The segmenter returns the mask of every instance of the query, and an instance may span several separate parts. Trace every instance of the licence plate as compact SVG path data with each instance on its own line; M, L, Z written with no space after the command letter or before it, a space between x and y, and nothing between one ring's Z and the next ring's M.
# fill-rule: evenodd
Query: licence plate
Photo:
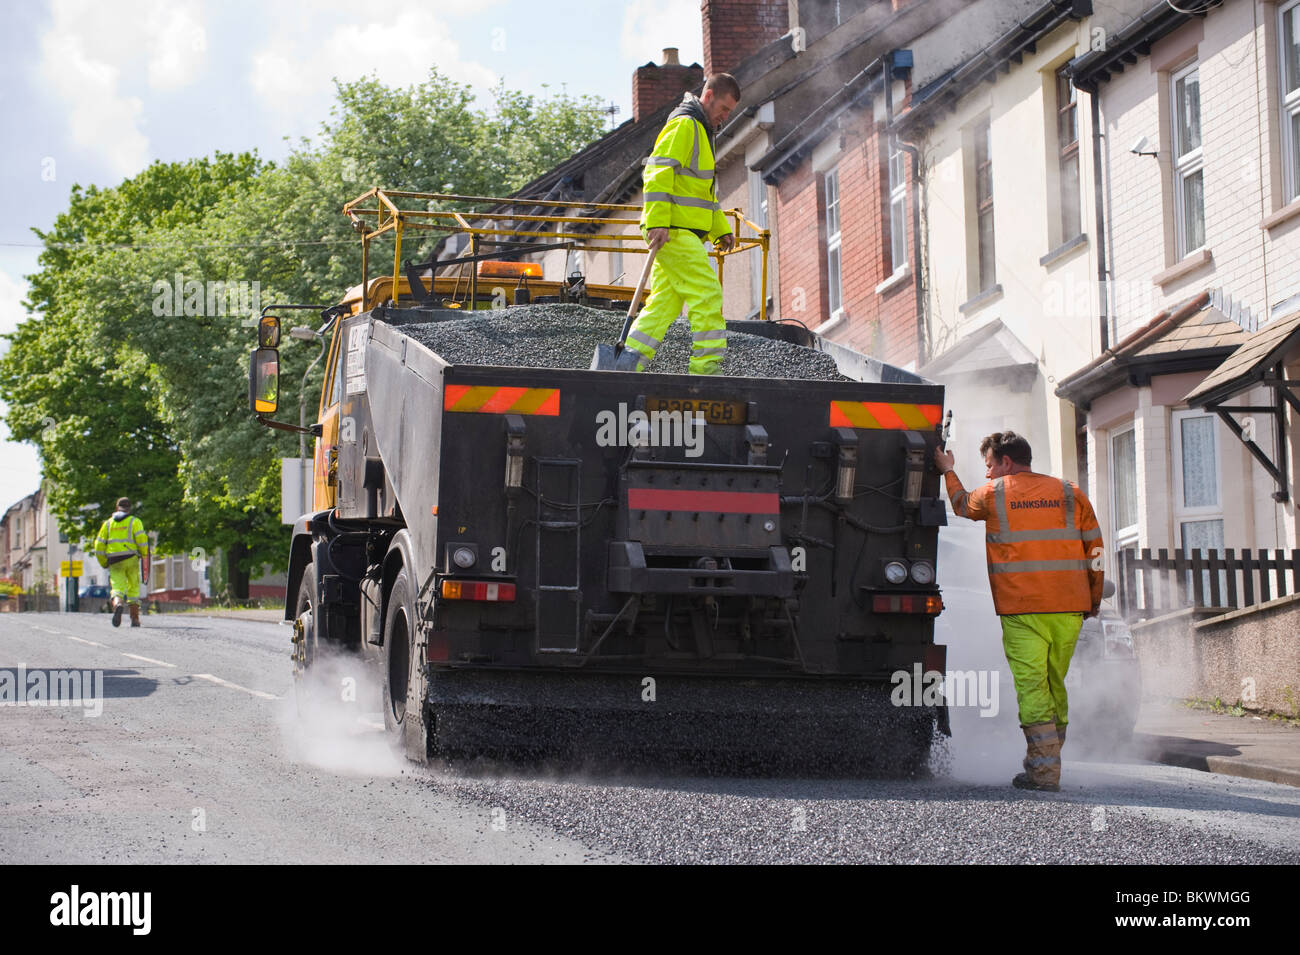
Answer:
M647 412L681 412L688 415L703 417L708 424L719 425L738 425L746 423L747 415L747 406L745 402L690 398L647 397L645 406Z

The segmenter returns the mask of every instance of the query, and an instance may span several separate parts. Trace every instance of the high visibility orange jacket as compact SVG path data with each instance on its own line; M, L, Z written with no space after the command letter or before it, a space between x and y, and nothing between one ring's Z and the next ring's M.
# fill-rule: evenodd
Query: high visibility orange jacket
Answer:
M1034 472L1020 472L995 479L968 494L953 471L948 471L944 479L955 512L961 516L986 523L986 547L990 584L997 614L1091 612L1099 609L1104 579L1102 535L1090 502L1074 483Z

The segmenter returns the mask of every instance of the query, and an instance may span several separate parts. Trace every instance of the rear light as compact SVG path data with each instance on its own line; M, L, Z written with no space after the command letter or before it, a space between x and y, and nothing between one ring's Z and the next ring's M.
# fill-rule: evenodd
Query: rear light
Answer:
M873 613L908 613L938 615L943 611L943 605L941 597L937 595L891 595L884 594L873 596L872 609Z
M442 580L440 591L442 598L452 600L490 601L497 602L513 602L516 597L516 584L479 581Z

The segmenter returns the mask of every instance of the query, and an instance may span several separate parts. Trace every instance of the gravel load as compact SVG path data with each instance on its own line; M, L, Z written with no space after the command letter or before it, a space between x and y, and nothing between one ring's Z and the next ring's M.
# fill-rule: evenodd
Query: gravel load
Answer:
M625 317L622 313L570 304L516 306L505 310L475 313L462 319L401 326L402 330L452 363L588 370L596 345L616 343ZM834 359L821 351L731 330L721 373L727 376L841 381L850 380L838 372ZM691 331L688 321L679 318L670 328L648 372L664 374L687 374L691 348Z

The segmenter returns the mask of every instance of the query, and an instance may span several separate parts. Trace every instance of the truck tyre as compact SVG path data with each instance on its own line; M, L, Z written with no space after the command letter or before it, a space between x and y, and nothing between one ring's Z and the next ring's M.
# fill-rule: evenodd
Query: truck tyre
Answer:
M319 630L315 610L315 574L314 563L308 563L304 569L296 599L293 638L293 669L295 681L295 693L299 717L306 716L310 705L311 697L309 682L312 665L319 656L320 649Z
M409 700L412 653L416 631L414 601L415 592L408 570L404 563L390 590L384 626L382 685L382 708L385 728L394 744L400 746L404 741L408 714L418 721L418 715L413 713L414 707Z

